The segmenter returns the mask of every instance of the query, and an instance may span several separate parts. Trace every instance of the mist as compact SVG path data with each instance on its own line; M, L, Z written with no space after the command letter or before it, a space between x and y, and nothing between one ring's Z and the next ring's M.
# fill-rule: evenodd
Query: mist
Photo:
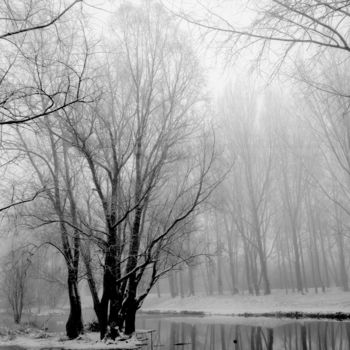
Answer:
M313 349L319 332L325 333L324 349L350 345L349 335L339 343L327 340L328 329L348 335L349 303L350 143L348 67L350 6L344 1L157 1L27 1L0 4L0 131L1 135L0 266L0 346L11 344L26 348L24 334L52 339L52 343L33 344L40 347L56 346L58 332L63 332L59 341L86 340L86 348L98 340L103 346L128 341L137 348L153 349L156 343L170 349L177 344L226 349L227 343L254 345L256 349L282 349L281 338L291 337L283 349L293 349L292 338L304 349ZM327 319L310 324L301 323L292 331L292 322L312 318ZM344 324L328 326L329 319L342 320ZM203 334L211 340L202 345ZM171 315L164 322L162 314Z

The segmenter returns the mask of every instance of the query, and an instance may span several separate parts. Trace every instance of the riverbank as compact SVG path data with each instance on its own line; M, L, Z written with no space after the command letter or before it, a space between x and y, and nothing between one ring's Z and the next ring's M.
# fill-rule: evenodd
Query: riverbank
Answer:
M172 298L168 295L159 298L155 295L150 295L146 300L141 310L148 313L177 313L203 315L221 315L228 316L233 315L237 316L254 317L262 316L269 317L286 317L299 318L303 317L316 318L350 319L350 293L342 291L336 288L332 288L323 293L315 293L313 290L306 294L291 293L287 294L283 291L279 290L273 290L271 295L252 296L248 295L217 295L213 296L199 295L182 298Z
M129 339L125 339L116 341L104 342L99 340L99 333L92 332L88 332L76 339L70 340L62 334L46 332L34 329L30 329L14 329L8 330L0 329L0 350L2 346L17 346L26 349L48 349L53 348L57 349L74 350L86 349L133 350L139 349L144 343L135 336Z

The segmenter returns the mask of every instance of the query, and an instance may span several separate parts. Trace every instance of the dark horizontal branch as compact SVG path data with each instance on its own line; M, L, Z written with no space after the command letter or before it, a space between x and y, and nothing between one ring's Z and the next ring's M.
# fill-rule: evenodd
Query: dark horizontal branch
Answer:
M0 208L0 212L4 211L16 206L26 203L30 202L36 199L37 196L41 193L45 191L45 189L38 191L34 194L32 198L25 199L11 204L4 207Z
M83 2L83 0L76 0L68 6L60 13L55 17L46 23L26 28L19 29L14 31L5 33L0 35L0 39L4 39L8 37L16 35L27 32L46 28L52 25L56 22L76 4L80 2Z
M53 109L47 110L41 113L33 115L33 116L20 119L16 119L4 121L0 121L0 125L23 124L21 123L24 123L29 122L42 117L47 116L64 109L72 105L80 102L81 103L86 102L82 99L78 99L65 104Z

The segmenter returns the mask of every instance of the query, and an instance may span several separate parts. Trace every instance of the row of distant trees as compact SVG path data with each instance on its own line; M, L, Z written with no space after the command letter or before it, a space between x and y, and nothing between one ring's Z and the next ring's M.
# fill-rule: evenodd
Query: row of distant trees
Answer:
M211 199L211 209L206 212L206 222L202 229L201 239L207 255L169 277L169 287L173 295L194 295L191 276L195 276L196 292L211 294L235 293L270 294L272 287L294 292L323 291L332 286L337 286L345 291L349 290L348 226L347 203L348 196L347 173L337 162L336 153L347 149L347 140L343 139L342 144L335 144L347 130L339 121L326 126L333 129L324 129L325 125L320 118L338 118L340 114L317 114L310 106L310 100L306 101L300 98L291 103L282 95L271 91L264 97L252 92L254 88L242 89L243 83L238 83L233 90L229 90L220 103L222 124L217 131L217 139L225 140L222 150L223 162L234 159L234 165ZM191 244L199 245L194 236ZM318 105L330 102L318 100ZM260 112L255 111L260 100ZM166 283L162 283L161 288L166 291ZM332 111L338 109L333 101ZM297 102L301 107L298 111Z
M225 161L235 160L235 166L215 196L209 230L217 233L216 239L208 238L217 254L216 263L218 291L222 291L222 259L226 259L231 278L231 287L234 292L237 285L244 286L251 293L259 294L261 288L266 295L271 292L271 274L277 286L302 292L312 286L323 290L333 283L348 291L349 260L346 253L348 249L349 195L349 102L348 65L350 48L347 28L350 16L349 5L346 1L302 1L272 0L265 3L251 2L251 11L247 17L252 19L251 23L241 28L229 8L225 12L222 6L215 9L212 4L202 4L202 16L179 11L179 16L199 28L202 34L212 34L214 39L231 59L245 51L251 58L253 48L257 50L255 68L263 70L272 66L270 77L280 74L285 78L280 86L285 87L287 93L273 91L262 93L256 89L256 85L236 78L237 82L228 88L219 108L221 127L217 133L225 140L223 153ZM239 5L232 8L239 12ZM207 286L211 278L208 273Z

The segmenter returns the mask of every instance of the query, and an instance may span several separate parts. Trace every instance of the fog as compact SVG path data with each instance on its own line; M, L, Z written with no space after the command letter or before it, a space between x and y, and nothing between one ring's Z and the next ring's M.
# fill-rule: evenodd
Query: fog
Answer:
M345 300L349 291L350 141L348 67L350 5L345 1L161 1L42 1L4 2L0 7L0 48L1 202L0 240L1 277L0 309L20 324L23 315L61 309L67 312L66 335L73 340L84 330L83 311L92 308L102 338L134 334L137 310L201 312L216 314L304 311L297 307L295 300L300 300L310 312L350 312Z

